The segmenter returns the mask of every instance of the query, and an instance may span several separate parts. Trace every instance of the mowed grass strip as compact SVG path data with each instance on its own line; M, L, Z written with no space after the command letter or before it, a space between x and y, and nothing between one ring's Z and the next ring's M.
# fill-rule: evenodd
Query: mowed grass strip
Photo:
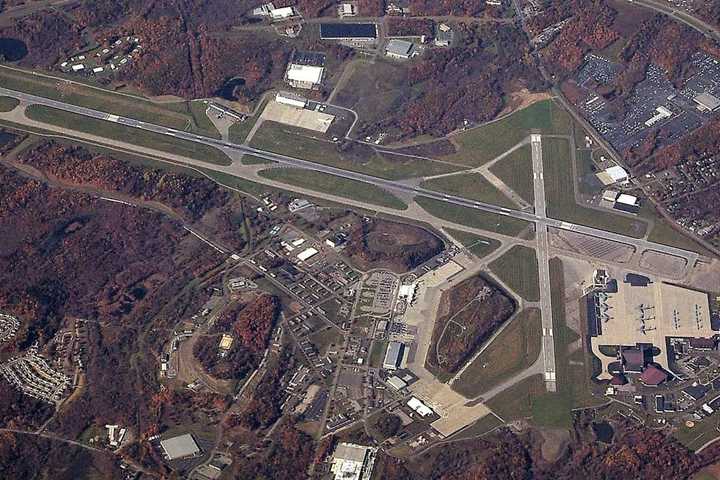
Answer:
M535 129L546 134L565 134L569 132L571 124L570 116L564 109L551 100L544 100L533 104L508 116L488 124L462 132L452 137L454 142L458 145L460 151L441 159L471 166L480 166L502 154L520 142Z
M647 229L647 223L641 219L612 213L612 212L578 205L575 198L575 186L572 161L570 154L569 143L566 139L550 138L543 138L542 143L545 188L546 192L548 216L553 218L630 236L640 238L644 235Z
M531 248L520 245L516 245L509 250L503 255L489 264L490 269L510 288L527 301L540 301L539 281L538 264L535 250Z
M452 388L467 398L474 398L505 380L531 366L540 354L542 330L540 310L536 308L530 308L519 312L492 342L465 370L462 375L453 382Z
M104 120L100 120L71 112L41 105L31 105L26 110L27 116L34 120L118 141L128 142L136 145L211 163L223 165L230 165L231 161L223 152L211 146L139 129Z
M376 186L354 180L348 179L333 175L299 168L276 168L260 171L258 175L269 179L319 192L327 193L362 202L400 210L407 210L407 205L390 193Z
M423 182L421 186L429 190L445 193L470 199L510 208L517 208L518 206L485 178L482 174L476 173L460 173L455 175L431 179Z
M345 151L341 151L338 145L324 138L320 133L268 121L264 121L262 125L255 133L249 144L253 147L318 163L388 179L396 179L423 176L430 176L460 170L451 166L430 160L405 157L400 160L390 160L378 154L368 145L352 144Z
M470 227L497 233L509 236L519 236L531 223L511 217L483 211L425 197L417 197L414 201L430 214L438 218L451 222Z
M511 189L527 202L532 205L534 204L534 195L533 174L532 159L530 146L525 146L513 152L490 167L490 171L499 178Z
M501 246L500 242L494 239L485 237L462 231L453 229L445 229L447 233L460 243L473 254L480 258L488 255Z
M20 102L16 99L11 97L4 96L0 96L0 112L8 112L12 110L18 106Z
M6 88L65 102L71 104L174 128L182 130L193 124L193 113L188 103L184 101L169 103L155 103L139 96L116 93L104 89L83 84L77 81L69 82L59 78L51 78L39 75L33 75L29 72L19 71L0 66L0 85ZM217 130L203 122L193 131L209 135L217 135Z
M496 395L487 401L486 404L491 410L507 422L520 419L528 418L532 416L532 403L534 398L546 392L543 376L540 374L536 374L524 379Z

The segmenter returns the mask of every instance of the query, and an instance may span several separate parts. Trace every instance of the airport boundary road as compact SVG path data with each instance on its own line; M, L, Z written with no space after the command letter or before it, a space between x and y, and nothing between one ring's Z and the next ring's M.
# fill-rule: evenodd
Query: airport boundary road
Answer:
M329 174L377 186L392 191L414 195L418 195L472 209L515 218L540 225L571 231L632 245L641 251L652 250L684 258L692 265L700 257L697 253L595 228L555 219L548 218L541 214L515 210L483 202L469 200L459 196L443 194L399 181L390 180L284 155L233 143L117 115L0 87L0 95L10 96L22 101L27 105L38 104L64 111L83 115L103 121L114 122L119 124L214 147L228 153L249 154L285 165ZM213 164L197 161L191 166L213 169Z

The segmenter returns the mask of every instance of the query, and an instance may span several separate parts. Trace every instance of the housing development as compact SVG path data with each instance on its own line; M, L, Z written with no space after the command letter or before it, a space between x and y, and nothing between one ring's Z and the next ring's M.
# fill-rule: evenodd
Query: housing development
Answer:
M0 417L0 471L3 478L420 480L628 478L720 480L720 109L720 12L711 2L656 0L285 1L247 0L33 1L0 3Z

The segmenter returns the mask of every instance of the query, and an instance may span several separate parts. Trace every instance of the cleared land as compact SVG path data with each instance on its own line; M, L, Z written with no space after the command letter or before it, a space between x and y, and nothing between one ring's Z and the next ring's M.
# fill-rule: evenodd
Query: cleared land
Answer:
M236 122L231 125L228 132L230 141L237 144L241 144L245 142L250 132L257 122L265 107L267 100L263 100L256 109L257 115L248 116L243 122Z
M534 204L534 193L532 169L532 159L530 146L524 146L496 163L490 167L490 171L499 178L510 188L522 198L530 204Z
M570 128L570 118L567 112L551 100L544 100L488 124L468 130L452 137L459 148L459 152L441 159L471 166L479 166L495 158L505 152L528 136L531 130L536 129L546 134L566 134Z
M511 208L517 208L517 205L487 180L482 174L476 173L463 173L455 175L433 179L423 182L421 186L430 190L458 196L465 198L493 204Z
M407 209L407 205L391 194L377 186L328 174L297 168L277 168L259 171L259 175L274 180L300 187L336 195L355 200L400 210Z
M26 110L27 116L34 120L50 124L69 128L119 141L126 141L131 138L134 144L212 163L224 165L228 165L232 162L224 153L213 147L130 127L112 122L97 119L41 105L31 105Z
M410 157L405 157L401 160L389 160L379 155L369 146L357 144L349 144L345 150L341 151L339 145L319 136L310 136L313 132L271 122L264 122L262 126L257 130L250 143L253 147L266 150L348 170L369 174L383 178L394 179L423 176L429 176L456 171L460 169L438 162Z
M535 250L521 245L516 245L509 250L503 255L489 264L490 269L510 288L527 301L540 301L538 264Z
M154 103L139 96L115 93L98 87L93 87L73 81L64 81L58 78L51 78L14 70L0 66L0 83L3 87L105 112L179 129L185 129L212 136L217 136L217 130L209 124L204 122L201 126L195 123L189 102L167 103Z
M483 237L470 233L452 229L445 229L454 239L458 241L473 254L480 258L490 254L500 246L500 242L494 239Z
M0 112L9 112L15 108L19 105L19 101L13 97L0 96Z
M552 138L544 138L542 144L545 187L546 191L548 216L554 218L597 228L638 238L642 237L647 229L647 223L640 219L615 214L601 210L581 206L576 203L572 161L568 141L564 139Z
M433 216L455 223L510 236L518 236L530 225L528 222L510 217L464 207L425 197L417 197L415 200L420 206Z
M536 308L529 308L519 313L492 342L464 371L462 375L455 380L452 388L467 398L474 398L513 375L518 373L531 366L540 354L542 329L540 311Z

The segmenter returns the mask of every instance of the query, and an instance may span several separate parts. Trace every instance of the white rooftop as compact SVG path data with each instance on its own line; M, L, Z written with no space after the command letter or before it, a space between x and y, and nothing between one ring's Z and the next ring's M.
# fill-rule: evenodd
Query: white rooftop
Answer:
M637 205L638 201L638 198L634 196L626 194L621 194L617 197L616 202L623 204L632 205Z
M287 72L287 76L288 80L303 82L309 82L314 84L318 84L321 82L324 70L324 67L303 65L291 64Z
M192 456L197 454L201 451L191 434L185 434L161 441L160 444L166 455L170 460Z
M622 167L617 165L608 168L604 171L616 182L623 181L628 178L628 172Z

